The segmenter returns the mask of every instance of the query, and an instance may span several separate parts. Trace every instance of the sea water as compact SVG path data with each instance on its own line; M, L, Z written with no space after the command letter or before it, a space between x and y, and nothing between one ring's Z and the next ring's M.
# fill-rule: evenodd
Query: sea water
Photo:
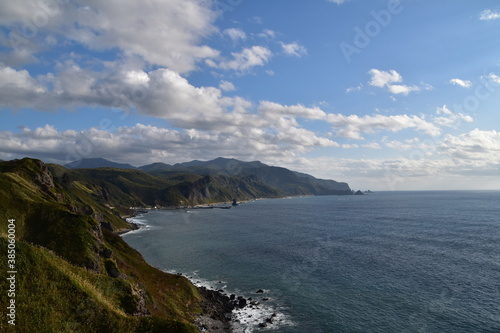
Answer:
M250 298L259 304L234 313L235 331L240 332L424 332L500 332L500 191L440 191L436 192L381 192L360 196L328 196L259 200L241 204L231 209L193 209L153 211L135 220L145 224L146 228L123 235L124 239L141 253L149 263L165 271L186 274L195 283ZM269 318L273 318L266 328L259 328L258 324Z

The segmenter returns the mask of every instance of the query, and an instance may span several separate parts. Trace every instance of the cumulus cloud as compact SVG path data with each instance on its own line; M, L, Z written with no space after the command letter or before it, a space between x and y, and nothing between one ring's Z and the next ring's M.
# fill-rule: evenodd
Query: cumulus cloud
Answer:
M300 125L298 119L311 119L332 124L338 136L356 139L363 139L363 133L374 133L378 131L399 131L405 129L413 129L432 135L439 135L439 128L421 117L413 115L375 116L364 116L336 114L327 114L318 107L309 107L302 105L283 105L270 101L261 101L254 113L252 103L244 98L224 96L223 92L235 89L231 82L221 81L219 88L207 86L195 87L185 78L175 71L165 68L154 69L148 72L123 66L114 66L107 72L97 72L83 69L71 62L62 65L59 72L55 75L49 74L41 78L33 79L26 71L16 71L10 68L2 69L8 74L1 78L9 81L15 92L4 89L0 89L0 95L3 104L12 107L34 107L48 110L63 107L75 107L92 105L110 107L136 111L143 115L165 119L173 126L183 129L191 129L221 133L263 128L279 134L274 139L292 140L291 133L315 146L336 145L331 141L323 139L311 132L306 132ZM442 125L468 119L462 115L443 115L435 120Z
M407 95L411 92L414 91L418 91L421 89L417 86L413 86L399 85L388 85L388 91L394 94L400 94Z
M500 84L500 77L498 76L494 73L489 73L491 74L487 74L489 75L482 77L488 80L493 83Z
M487 10L484 10L480 13L479 18L481 20L488 20L486 21L498 19L500 18L500 12L495 12L489 9L485 9Z
M102 129L94 128L78 131L70 130L61 132L51 125L47 125L33 129L25 128L18 133L6 132L0 132L0 156L14 158L29 156L40 158L60 163L64 163L86 157L104 157L121 162L129 162L136 165L161 161L170 163L184 161L191 159L208 159L220 156L231 156L245 160L252 156L263 160L281 157L292 156L305 151L314 146L335 146L336 144L327 139L318 137L313 133L302 128L288 127L286 131L280 131L282 124L275 127L276 131L270 131L269 128L243 127L237 132L212 132L193 129L187 130L176 130L162 128L150 125L137 124L132 127L121 127L112 132Z
M347 116L340 114L328 114L327 119L337 130L337 134L342 137L360 140L364 139L361 133L373 133L381 130L394 132L412 128L433 136L441 134L439 128L435 125L418 116L412 115L411 116L404 114L404 115L382 116L384 115L365 116L361 117L356 115L351 115Z
M36 107L40 95L46 94L46 88L42 85L38 83L36 79L32 77L27 70L18 70L4 66L0 66L0 105L12 108L18 108L26 106Z
M375 69L371 69L368 73L372 76L369 83L371 86L378 87L383 87L388 85L392 83L401 82L402 82L402 77L397 71L393 70L391 70L388 72Z
M232 83L228 81L222 80L219 84L219 88L224 91L235 91L236 89L236 88L233 83Z
M369 83L370 86L382 88L386 87L388 91L393 94L400 94L407 95L411 92L415 91L419 91L422 89L419 87L414 85L410 86L401 84L392 84L395 83L401 83L403 80L402 76L395 70L386 71L382 71L377 69L372 69L368 72L371 76Z
M206 62L211 67L229 70L242 71L246 71L251 69L256 66L264 66L269 60L273 55L271 51L267 47L261 46L254 46L244 49L238 53L232 53L232 60L224 59L221 61L217 62L209 58Z
M437 108L436 113L439 117L434 117L434 122L439 125L449 127L455 127L462 122L473 122L474 118L468 115L461 113L455 113L448 109L446 105L442 106L444 107Z
M302 56L307 54L307 50L304 46L300 45L296 42L287 44L280 42L280 44L285 54L291 56L302 57Z
M35 79L33 79L27 70L16 70L12 68L5 66L0 66L0 88L2 89L28 91L32 91L36 93L40 93L45 91L45 89L37 83Z
M39 46L45 45L46 36L61 36L70 41L76 41L93 50L109 50L118 49L126 57L140 57L149 63L168 67L181 73L195 70L197 61L218 56L218 51L200 42L217 30L212 26L217 14L209 8L209 2L196 0L168 1L155 0L144 3L130 0L90 1L77 0L66 3L57 2L49 3L32 1L22 2L10 2L2 6L0 17L0 23L14 28L20 24L25 29L10 36L10 41L14 42L16 36L22 40L17 44L18 49L29 41L24 36L27 32L30 41L40 39ZM37 28L30 20L35 17L42 17L46 17L46 24Z
M290 133L270 131L266 128L246 128L234 133L219 133L197 130L176 130L141 124L130 127L121 127L112 132L94 127L79 131L72 130L60 131L49 125L32 129L24 128L17 133L0 131L0 158L6 159L30 156L58 163L65 163L85 157L105 157L114 161L131 163L137 166L159 161L173 163L197 159L211 159L218 156L226 156L246 160L261 160L269 164L284 166L294 170L310 173L318 177L348 181L352 188L371 189L403 189L407 188L438 189L448 184L454 184L466 174L471 180L471 186L489 188L498 184L498 169L500 165L500 133L496 131L482 131L477 129L457 136L447 135L439 142L434 143L437 149L426 148L418 138L402 142L385 141L386 145L409 152L398 158L382 159L361 159L326 157L306 158L299 155L310 147L318 145L355 149L357 145L345 144L341 146L300 128L293 128ZM362 146L367 148L380 149L378 142ZM415 151L424 151L429 153L414 155ZM484 178L482 183L477 181Z
M455 78L456 79L452 79L448 82L454 85L457 85L464 88L470 88L472 86L472 82L467 80L463 80Z
M240 40L244 40L246 39L246 35L244 31L240 29L236 28L234 28L224 29L223 33L231 38L231 40L236 41Z
M500 166L500 133L494 130L490 131L485 131L477 129L472 130L474 131L456 136L451 135L447 135L439 146L439 149L459 163L477 167L481 169L489 166L498 169Z
M288 117L299 117L307 119L325 119L327 114L318 107L310 108L300 105L285 106L274 102L266 101L262 101L259 106L259 110L262 114L272 118L285 116Z
M274 39L276 37L277 33L276 31L269 29L263 29L262 32L257 35L259 37L269 39Z

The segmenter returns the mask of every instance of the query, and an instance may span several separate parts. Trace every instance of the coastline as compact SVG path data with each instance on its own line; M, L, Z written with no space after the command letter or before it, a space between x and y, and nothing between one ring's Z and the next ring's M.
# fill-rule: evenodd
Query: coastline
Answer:
M270 298L263 295L264 291L261 289L255 292L249 292L251 297L246 297L227 293L218 286L217 282L201 283L199 279L185 273L164 271L164 272L183 276L187 278L192 285L196 287L203 300L201 304L202 312L195 316L193 323L201 332L210 333L245 333L255 329L270 328L275 329L288 320L287 316L270 304L266 304ZM130 229L125 229L114 232L121 236L129 232L135 231L146 228L148 224L133 222L133 219L147 214L149 210L140 209L136 213L123 218L130 225ZM275 198L278 199L286 199L291 197ZM255 200L249 200L241 203L251 202Z
M232 312L236 305L228 296L219 291L196 285L192 279L187 279L195 286L200 294L203 298L201 305L202 309L202 313L196 316L193 323L201 332L208 333L233 333L232 324ZM148 225L131 221L135 218L146 214L150 211L142 209L143 210L138 210L128 216L122 216L122 218L129 224L130 228L113 231L118 235L121 236L127 233L145 228ZM184 274L177 273L178 275L182 275L187 278Z
M204 287L196 287L204 299L202 303L202 313L195 318L194 324L199 328L201 332L212 333L233 333L232 324L232 313L235 306L234 302L230 298L219 291L208 289Z

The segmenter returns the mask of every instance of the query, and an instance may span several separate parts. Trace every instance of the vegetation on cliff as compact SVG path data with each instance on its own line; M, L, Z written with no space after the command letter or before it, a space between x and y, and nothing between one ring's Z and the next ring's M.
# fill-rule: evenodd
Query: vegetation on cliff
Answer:
M181 206L264 197L310 194L352 194L347 184L318 179L281 168L270 167L258 162L244 162L222 159L206 162L195 161L182 165L155 164L145 168L149 173L132 167L127 169L108 168L72 169L53 164L47 164L35 159L26 158L21 160L0 161L0 248L8 249L8 220L15 219L16 257L16 326L9 325L7 320L0 321L0 332L197 332L194 318L207 308L207 296L194 286L183 276L168 274L150 266L137 251L131 248L116 233L128 230L132 227L121 217L132 213L130 207ZM9 290L8 280L1 279L0 289ZM1 267L7 268L7 255L2 255L0 261ZM2 297L0 306L6 309L8 300Z
M9 325L4 318L0 323L1 332L197 332L197 328L191 324L201 309L202 298L197 289L184 277L161 272L147 264L139 253L127 245L119 236L108 230L110 225L115 231L129 226L101 200L102 188L95 184L69 180L58 166L47 166L40 161L31 159L0 162L0 248L7 249L7 224L9 219L15 219L17 280L16 285L16 326ZM8 290L7 279L1 279L0 287L3 291ZM7 267L5 255L0 257L2 267ZM2 308L7 308L6 298L2 297Z

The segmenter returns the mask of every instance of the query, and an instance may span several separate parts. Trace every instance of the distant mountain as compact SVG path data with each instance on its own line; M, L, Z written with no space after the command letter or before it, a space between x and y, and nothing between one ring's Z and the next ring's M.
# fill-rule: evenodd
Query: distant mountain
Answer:
M258 161L247 162L219 157L213 160L207 161L203 161L195 160L190 162L180 163L170 166L164 165L163 167L153 168L150 166L141 167L141 169L155 175L171 175L181 173L192 173L204 176L225 176L241 178L252 177L253 182L257 182L269 188L273 188L286 195L306 195L351 194L352 192L347 183L339 182L331 180L318 179L310 175L296 172L280 167L270 166Z
M151 164L142 166L138 168L140 170L145 172L152 173L159 172L171 169L172 167L171 165L159 162Z
M71 169L94 168L98 168L105 167L123 169L135 169L137 168L129 164L119 163L114 162L101 158L84 158L67 164L64 166Z
M240 173L244 169L250 169L264 167L268 166L258 161L249 162L245 162L234 159L229 159L220 157L213 160L207 161L199 161L197 160L193 161L174 165L174 167L181 167L188 168L194 170L198 169L199 170L207 169L212 170L217 170L225 173L231 175L236 175Z
M278 197L304 195L348 195L353 194L347 183L330 180L318 179L310 175L293 171L280 167L270 166L258 161L245 162L238 160L219 157L213 160L205 161L196 160L188 162L171 165L163 163L155 163L135 168L128 164L115 163L101 158L85 159L65 165L76 171L67 175L74 179L83 182L91 182L95 184L100 184L104 196L110 198L107 204L114 205L137 206L178 206L214 202L230 201L235 198L242 200L264 197ZM98 169L104 167L112 168L117 170Z

